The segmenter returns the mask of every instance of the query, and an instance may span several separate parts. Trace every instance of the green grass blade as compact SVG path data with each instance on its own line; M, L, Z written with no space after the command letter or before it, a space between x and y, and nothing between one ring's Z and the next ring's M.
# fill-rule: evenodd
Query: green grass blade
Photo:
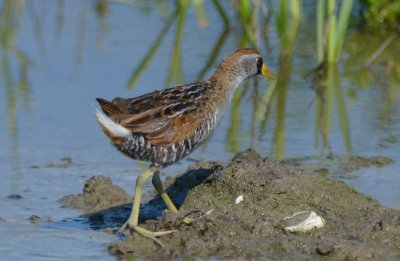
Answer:
M202 0L193 0L191 1L193 5L197 16L199 21L199 25L202 27L206 27L208 25L208 21L206 15L206 13L204 9L204 1Z
M240 125L241 127L240 120L240 112L241 102L244 95L245 88L238 88L235 92L235 93L232 100L232 108L230 125L228 129L228 134L227 136L229 140L230 149L229 150L234 153L237 153L240 149Z
M128 82L128 89L133 89L136 85L138 80L151 61L167 33L172 25L177 15L177 10L175 10L172 14L167 20L165 24L155 40L151 46L149 50L139 64L134 70L131 75Z
M348 27L349 19L350 18L353 6L353 0L345 0L347 1L342 1L342 3L338 19L338 25L336 37L335 52L335 62L337 62L340 56L341 51L343 44L346 32Z
M327 45L328 49L327 54L327 59L328 63L333 63L335 60L335 56L336 36L336 19L337 21L336 13L336 0L328 0L328 41Z
M328 148L329 146L329 134L331 126L333 109L334 90L335 88L334 71L334 67L332 63L328 63L326 68L327 72L326 73L327 77L325 83L325 98L324 119L322 129L322 133L324 144L323 143L323 148Z
M205 65L200 72L197 77L197 81L202 80L207 71L208 71L215 62L221 50L224 45L228 35L229 31L226 27L225 29L219 37L214 47L211 52L207 61Z
M183 83L183 77L181 65L181 45L184 31L184 27L189 1L187 0L180 0L179 3L178 16L176 32L175 37L175 41L173 45L172 57L171 62L170 70L169 70L166 82L166 87L174 83Z
M213 0L213 2L216 8L224 23L225 27L230 27L230 20L219 0Z
M325 14L325 8L326 0L320 0L318 1L317 2L317 12L316 17L317 29L316 33L317 41L317 59L318 65L322 63L324 59L324 41L323 43L324 35Z
M345 147L347 152L350 153L351 151L351 141L350 136L349 123L348 116L346 110L346 105L340 80L340 79L337 67L335 66L334 74L335 78L335 89L336 103L338 111L339 120L342 134Z

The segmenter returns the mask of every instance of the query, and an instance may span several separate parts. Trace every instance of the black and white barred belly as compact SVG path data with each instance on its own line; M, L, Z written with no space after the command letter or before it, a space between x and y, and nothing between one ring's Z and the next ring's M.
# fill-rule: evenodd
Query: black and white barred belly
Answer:
M132 137L127 138L123 145L117 148L122 152L133 159L151 162L152 163L164 167L182 159L194 150L208 138L209 138L216 127L220 118L217 112L212 115L209 115L208 120L201 124L196 130L192 136L173 144L163 145L153 145L141 134L133 134Z

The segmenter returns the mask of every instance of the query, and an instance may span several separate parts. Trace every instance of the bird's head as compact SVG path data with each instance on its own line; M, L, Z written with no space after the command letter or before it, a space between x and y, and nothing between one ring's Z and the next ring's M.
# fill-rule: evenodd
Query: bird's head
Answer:
M244 80L257 75L262 75L270 79L275 80L276 78L269 68L265 65L261 56L256 50L249 48L241 49L234 52L225 58L218 66L214 74L210 79L211 80L223 81L227 83L231 86L236 86Z

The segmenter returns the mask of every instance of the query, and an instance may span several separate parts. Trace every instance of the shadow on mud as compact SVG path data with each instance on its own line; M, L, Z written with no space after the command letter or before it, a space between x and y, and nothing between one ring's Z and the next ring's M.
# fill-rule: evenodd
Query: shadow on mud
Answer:
M75 217L65 219L57 222L53 222L52 225L61 227L80 228L99 230L114 228L119 228L128 218L131 211L131 197L124 191L112 184L108 177L100 176L95 176L86 181L82 194L76 195L68 195L59 200L63 207L72 207L83 211L85 214ZM208 163L200 168L194 166L188 171L175 179L167 179L165 182L167 188L166 191L178 208L182 205L189 191L200 184L213 173L222 167L216 163ZM149 220L154 220L160 218L166 207L160 196L157 195L150 200L142 203L140 209L139 222L143 223ZM127 202L129 203L117 204L122 202Z

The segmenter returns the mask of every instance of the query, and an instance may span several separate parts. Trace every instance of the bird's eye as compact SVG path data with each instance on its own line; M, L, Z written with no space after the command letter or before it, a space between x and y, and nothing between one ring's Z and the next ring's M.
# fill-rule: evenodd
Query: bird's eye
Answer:
M256 60L256 62L258 74L261 74L262 67L263 63L263 61L261 57L257 57Z
M258 57L257 56L256 61L257 67L262 66L263 62L262 58Z

